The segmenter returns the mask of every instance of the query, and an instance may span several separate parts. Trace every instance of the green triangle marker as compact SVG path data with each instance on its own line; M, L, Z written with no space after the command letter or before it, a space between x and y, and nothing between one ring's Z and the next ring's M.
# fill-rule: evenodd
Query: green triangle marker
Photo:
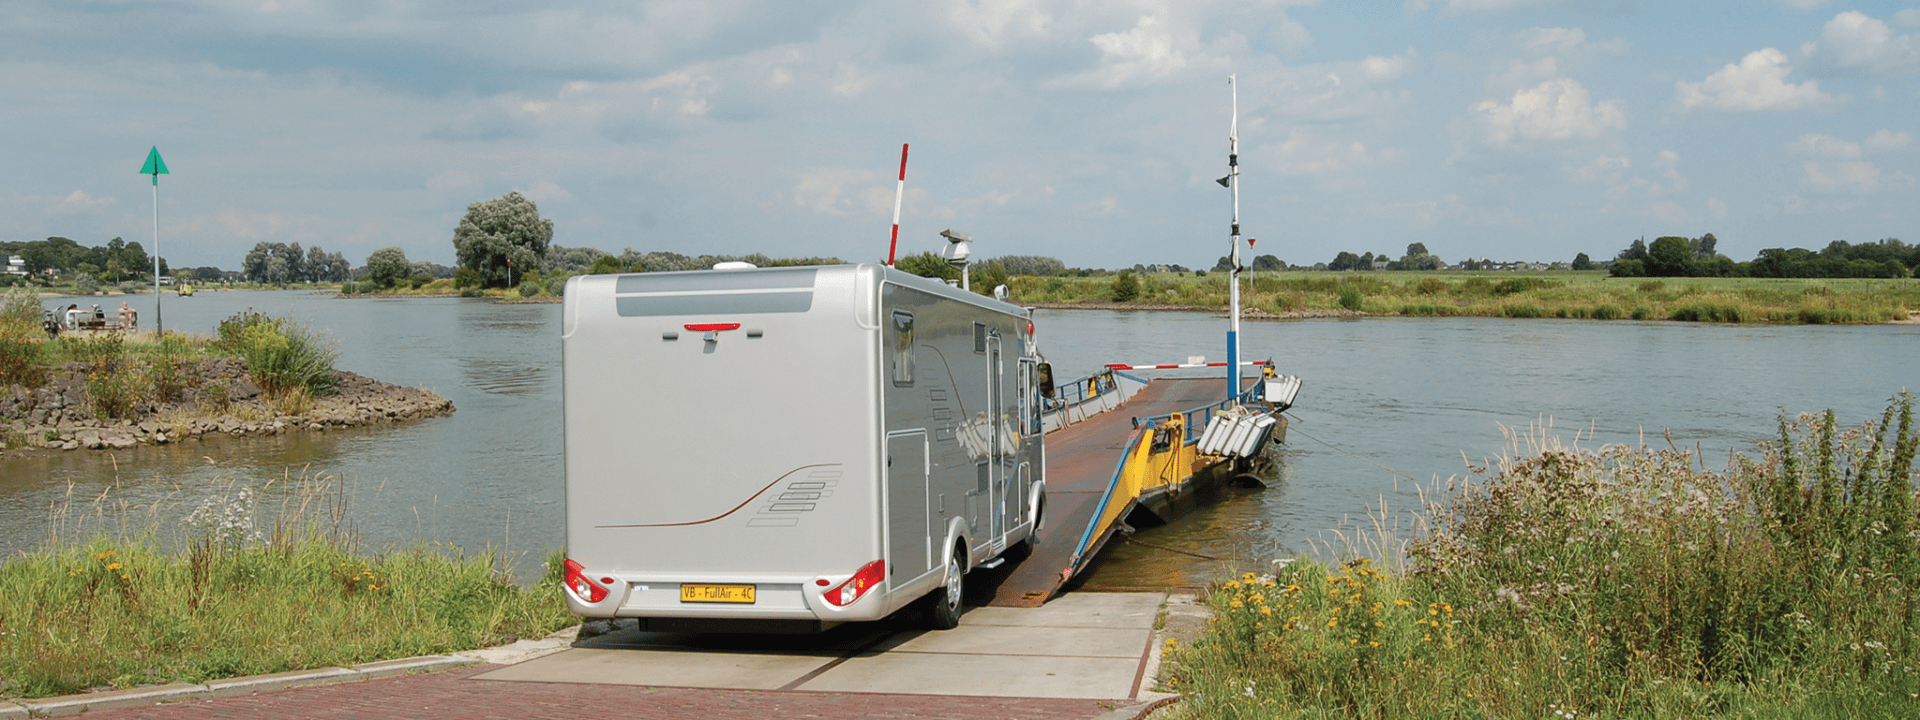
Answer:
M157 186L157 178L158 174L170 174L163 160L157 150L157 145L151 149L143 167L140 171L141 174L149 174L153 176L153 181Z

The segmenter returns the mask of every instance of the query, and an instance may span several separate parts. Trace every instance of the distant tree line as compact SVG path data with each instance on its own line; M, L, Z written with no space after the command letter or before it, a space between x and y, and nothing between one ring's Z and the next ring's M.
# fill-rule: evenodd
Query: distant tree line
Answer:
M1445 263L1438 257L1430 253L1423 243L1415 242L1408 245L1405 253L1396 259L1388 253L1375 254L1370 252L1359 255L1346 251L1339 252L1325 267L1329 270L1338 271L1383 269L1392 271L1437 270L1445 267Z
M0 261L11 255L20 255L30 277L43 277L49 269L56 275L82 274L97 281L116 282L145 279L151 280L153 261L139 242L127 242L117 236L101 246L86 247L68 238L57 236L38 241L0 242ZM170 272L163 257L160 270L163 275ZM27 282L17 276L9 282Z
M1896 238L1887 238L1875 243L1851 244L1845 241L1834 241L1818 252L1802 248L1770 248L1762 250L1752 262L1737 262L1716 252L1717 239L1709 233L1699 238L1668 236L1658 238L1650 244L1637 239L1619 253L1608 268L1611 275L1618 277L1754 277L1781 278L1907 278L1920 268L1920 246L1908 245Z
M337 282L349 279L353 267L341 253L328 253L317 245L305 249L298 243L259 242L244 258L240 272L243 281L286 284L292 283Z

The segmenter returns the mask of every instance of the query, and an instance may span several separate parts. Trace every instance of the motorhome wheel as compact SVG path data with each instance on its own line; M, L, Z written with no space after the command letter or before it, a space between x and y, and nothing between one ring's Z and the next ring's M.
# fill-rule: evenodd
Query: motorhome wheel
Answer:
M929 625L934 629L946 630L957 627L960 619L964 590L964 571L960 562L960 554L957 550L948 557L946 572L947 577L944 586L930 594L928 598L928 611Z

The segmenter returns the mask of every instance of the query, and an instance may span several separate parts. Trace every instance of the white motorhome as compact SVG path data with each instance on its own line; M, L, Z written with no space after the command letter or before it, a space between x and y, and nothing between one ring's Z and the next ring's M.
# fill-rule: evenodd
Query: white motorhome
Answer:
M965 573L1032 540L1044 505L1045 475L1040 418L1042 368L1027 310L882 265L853 265L582 276L570 279L564 293L563 344L567 553L564 593L571 611L585 617L638 618L646 629L701 631L813 631L843 622L878 620L920 600L931 626L957 625Z

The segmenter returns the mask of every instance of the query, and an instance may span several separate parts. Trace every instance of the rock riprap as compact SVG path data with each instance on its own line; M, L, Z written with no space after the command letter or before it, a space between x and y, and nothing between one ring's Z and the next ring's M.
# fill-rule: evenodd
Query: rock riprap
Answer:
M17 445L65 450L125 448L140 444L164 444L215 434L234 436L272 435L295 430L320 430L369 426L451 414L455 409L450 400L430 391L396 385L340 370L332 393L313 399L308 410L293 415L277 412L237 359L213 358L182 364L175 379L182 387L169 402L146 398L135 400L121 418L98 418L88 394L86 364L76 362L51 373L44 385L30 390L17 384L0 392L0 421L9 425L8 444L0 449L18 449Z

